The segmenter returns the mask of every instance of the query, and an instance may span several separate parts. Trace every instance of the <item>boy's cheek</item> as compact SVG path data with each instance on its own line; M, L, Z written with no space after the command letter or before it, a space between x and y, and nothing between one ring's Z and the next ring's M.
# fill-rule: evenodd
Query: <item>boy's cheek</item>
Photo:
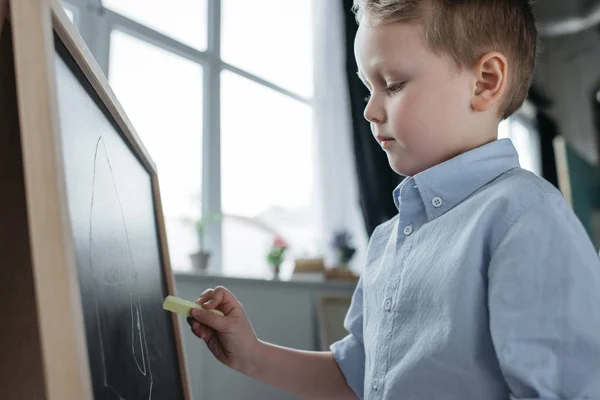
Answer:
M396 103L392 111L389 115L390 128L393 130L392 134L399 139L403 141L408 140L415 125L423 125L427 119L423 114L422 107L418 98L407 96Z

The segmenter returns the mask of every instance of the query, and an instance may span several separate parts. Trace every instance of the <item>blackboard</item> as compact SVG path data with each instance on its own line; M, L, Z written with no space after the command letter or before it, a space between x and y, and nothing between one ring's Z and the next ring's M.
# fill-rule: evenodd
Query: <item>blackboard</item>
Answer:
M152 176L113 120L110 114L59 38L55 36L55 68L61 145L70 225L72 229L94 398L119 400L184 399L172 315L162 310L161 303L168 293L157 225Z
M131 400L190 399L179 321L176 316L161 309L164 296L175 294L156 168L95 60L65 13L59 0L0 0L0 182L3 186L0 195L0 288L5 298L0 309L0 388L0 398L10 400Z

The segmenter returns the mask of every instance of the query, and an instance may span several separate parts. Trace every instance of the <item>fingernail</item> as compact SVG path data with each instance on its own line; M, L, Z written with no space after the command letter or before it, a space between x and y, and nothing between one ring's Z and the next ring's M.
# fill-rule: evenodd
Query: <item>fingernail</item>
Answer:
M193 308L191 312L192 316L195 317L199 317L201 312L201 309L197 308Z

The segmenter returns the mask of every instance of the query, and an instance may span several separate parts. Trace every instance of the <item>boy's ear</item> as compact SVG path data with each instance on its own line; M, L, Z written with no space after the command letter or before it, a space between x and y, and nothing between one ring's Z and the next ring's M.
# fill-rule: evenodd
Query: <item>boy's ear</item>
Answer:
M502 99L507 83L508 62L505 56L498 52L490 52L481 57L474 67L475 86L471 103L471 107L476 111L485 111L492 107Z

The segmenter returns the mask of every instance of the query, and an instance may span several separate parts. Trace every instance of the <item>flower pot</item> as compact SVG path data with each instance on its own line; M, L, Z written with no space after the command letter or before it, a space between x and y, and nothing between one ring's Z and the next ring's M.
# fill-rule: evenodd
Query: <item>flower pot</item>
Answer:
M273 274L274 274L273 277L274 280L279 280L280 278L281 267L280 264L272 264Z
M210 253L202 251L190 254L190 258L193 270L200 272L206 272L209 262L210 257Z

